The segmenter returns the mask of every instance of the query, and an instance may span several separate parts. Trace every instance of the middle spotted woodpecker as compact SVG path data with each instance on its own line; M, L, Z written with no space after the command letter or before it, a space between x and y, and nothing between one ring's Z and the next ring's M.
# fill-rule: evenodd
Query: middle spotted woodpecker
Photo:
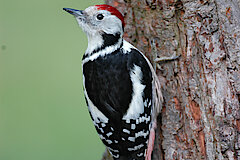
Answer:
M78 23L83 30L87 34L88 42L88 46L82 60L84 93L90 114L96 129L102 141L107 147L109 151L115 160L150 160L153 147L155 134L154 130L156 126L156 118L160 110L161 93L158 79L150 62L139 50L123 39L124 23L124 18L120 12L113 6L105 5L97 5L89 7L82 11L68 8L63 9L76 17Z

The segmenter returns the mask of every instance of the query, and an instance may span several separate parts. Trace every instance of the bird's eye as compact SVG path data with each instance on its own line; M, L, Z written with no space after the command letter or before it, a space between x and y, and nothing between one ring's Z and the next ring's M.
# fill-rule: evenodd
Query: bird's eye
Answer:
M98 14L97 17L98 20L102 20L104 18L103 14Z

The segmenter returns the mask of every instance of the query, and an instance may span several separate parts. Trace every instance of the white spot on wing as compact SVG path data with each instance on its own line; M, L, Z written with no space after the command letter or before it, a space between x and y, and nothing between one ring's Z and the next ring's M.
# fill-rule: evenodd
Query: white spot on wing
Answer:
M139 157L143 156L143 153L140 153L136 155Z
M142 137L146 138L149 134L149 131L143 132L145 131L141 131L136 133L135 134L136 139L138 137Z
M128 137L129 142L130 141L135 142L135 137Z
M139 123L141 123L145 120L143 118L145 117L139 117Z
M110 140L107 140L106 138L106 142L109 144L110 144L114 143Z
M139 119L136 119L136 124L139 124Z
M112 144L113 142L112 141L107 139L104 137L102 136L104 135L99 134L99 138L100 136L101 140L105 140L108 144Z
M108 137L112 135L114 133L110 132L106 134Z
M119 154L114 155L114 154L111 155L115 158L119 158Z
M143 95L143 91L145 87L145 85L141 84L142 76L142 72L140 67L136 65L135 64L132 70L131 69L130 77L132 82L133 88L133 92L132 99L126 114L125 114L123 118L124 120L129 119L137 119L140 115L140 114L144 112L144 107L142 95Z
M131 124L131 129L135 130L134 129L136 128L136 125L135 124Z
M98 129L102 132L100 133L104 133L104 130L101 128Z
M144 107L147 107L147 100L145 100L144 103Z
M103 137L100 133L99 135L100 139L104 140L106 138L104 137Z
M130 131L126 129L123 129L123 132L130 134Z
M151 106L151 101L150 99L148 106Z
M108 147L109 150L113 152L119 153L119 151L117 150L111 149L113 148Z
M135 151L143 147L145 145L141 144L136 146L135 146L132 148L128 148L129 151Z
M99 134L99 136L101 140L105 140L108 144L112 144L113 142L112 141L107 139L104 137L102 136L104 135Z

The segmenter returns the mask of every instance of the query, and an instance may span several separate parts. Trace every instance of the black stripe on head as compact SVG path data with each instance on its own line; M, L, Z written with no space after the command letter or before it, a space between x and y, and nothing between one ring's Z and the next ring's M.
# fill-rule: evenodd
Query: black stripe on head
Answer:
M105 49L106 47L116 45L121 37L121 36L120 32L116 33L115 35L113 34L108 34L104 32L102 35L101 33L101 35L103 39L103 45L100 47L92 51L94 52L90 53L90 55L86 55L84 54L82 59L84 59L89 56L93 55L95 53L99 52L101 50ZM120 48L122 45L121 43Z

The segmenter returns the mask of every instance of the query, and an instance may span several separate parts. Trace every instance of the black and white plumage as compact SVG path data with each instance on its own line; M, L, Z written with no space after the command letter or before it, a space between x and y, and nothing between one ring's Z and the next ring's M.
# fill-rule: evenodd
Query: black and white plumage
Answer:
M150 63L144 55L136 48L122 38L123 34L124 22L123 17L117 9L108 5L96 5L88 8L82 11L66 8L63 9L74 15L82 29L87 33L88 41L88 47L82 59L83 69L84 92L89 111L99 136L110 152L115 160L142 160L151 158L151 153L147 153L150 133L154 130L157 115L160 109L159 105L160 103L159 98L154 98L158 95L161 99L161 93L155 91L159 89L159 84L154 71Z

